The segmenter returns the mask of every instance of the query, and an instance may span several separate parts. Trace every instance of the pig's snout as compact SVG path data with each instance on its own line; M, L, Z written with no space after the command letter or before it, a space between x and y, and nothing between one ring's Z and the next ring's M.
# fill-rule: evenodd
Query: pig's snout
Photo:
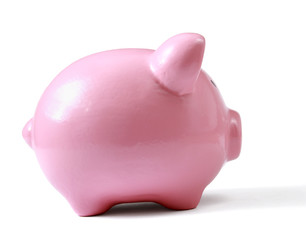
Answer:
M241 121L239 113L233 110L229 110L229 119L228 139L228 147L227 152L228 156L228 160L232 160L236 159L239 155L241 150L242 132L241 127Z
M23 129L22 133L23 137L29 146L32 147L32 119L30 119L26 124Z

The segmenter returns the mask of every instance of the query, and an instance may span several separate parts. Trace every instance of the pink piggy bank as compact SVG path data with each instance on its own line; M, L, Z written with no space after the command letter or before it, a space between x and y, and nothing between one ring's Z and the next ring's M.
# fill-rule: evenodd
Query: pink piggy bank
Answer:
M116 204L121 203L150 201L161 204L167 208L181 210L194 208L199 204L204 189L216 176L225 162L237 158L241 147L241 121L238 113L227 108L224 103L218 89L208 74L201 70L205 41L201 35L190 33L183 33L170 38L155 51L146 49L123 49L102 52L85 57L75 62L62 71L50 84L40 99L34 116L23 129L23 137L36 153L40 165L49 181L69 202L76 213L81 216L87 216L101 214Z

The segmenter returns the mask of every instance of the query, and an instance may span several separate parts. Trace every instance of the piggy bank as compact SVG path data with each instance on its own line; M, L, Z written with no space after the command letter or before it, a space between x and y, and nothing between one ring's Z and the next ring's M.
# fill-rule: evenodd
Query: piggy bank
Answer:
M81 216L89 216L103 213L117 203L144 202L155 202L171 209L182 210L195 208L200 200L204 189L215 177L226 162L239 156L241 145L241 121L238 113L226 107L218 89L209 75L201 69L205 45L205 40L201 35L192 33L183 33L170 38L156 50L142 49L123 49L100 52L83 58L73 63L57 75L42 95L33 117L23 128L23 137L35 152L40 165L48 180L68 201L76 213Z

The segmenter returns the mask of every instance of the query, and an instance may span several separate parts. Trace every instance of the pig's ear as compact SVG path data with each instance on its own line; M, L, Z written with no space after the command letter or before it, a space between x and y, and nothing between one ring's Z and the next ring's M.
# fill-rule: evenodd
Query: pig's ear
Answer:
M150 67L158 82L169 90L179 95L184 95L192 92L196 81L200 73L201 67L205 46L205 40L203 36L193 33L184 33L175 36L169 39L160 46L152 55L150 61Z

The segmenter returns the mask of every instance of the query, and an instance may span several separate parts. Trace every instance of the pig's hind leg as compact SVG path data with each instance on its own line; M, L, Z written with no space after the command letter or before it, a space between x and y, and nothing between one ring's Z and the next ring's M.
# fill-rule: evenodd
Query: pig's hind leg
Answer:
M79 199L77 200L71 201L70 203L75 212L80 216L86 217L87 216L91 216L98 215L102 214L108 210L114 205L109 201L98 199Z

